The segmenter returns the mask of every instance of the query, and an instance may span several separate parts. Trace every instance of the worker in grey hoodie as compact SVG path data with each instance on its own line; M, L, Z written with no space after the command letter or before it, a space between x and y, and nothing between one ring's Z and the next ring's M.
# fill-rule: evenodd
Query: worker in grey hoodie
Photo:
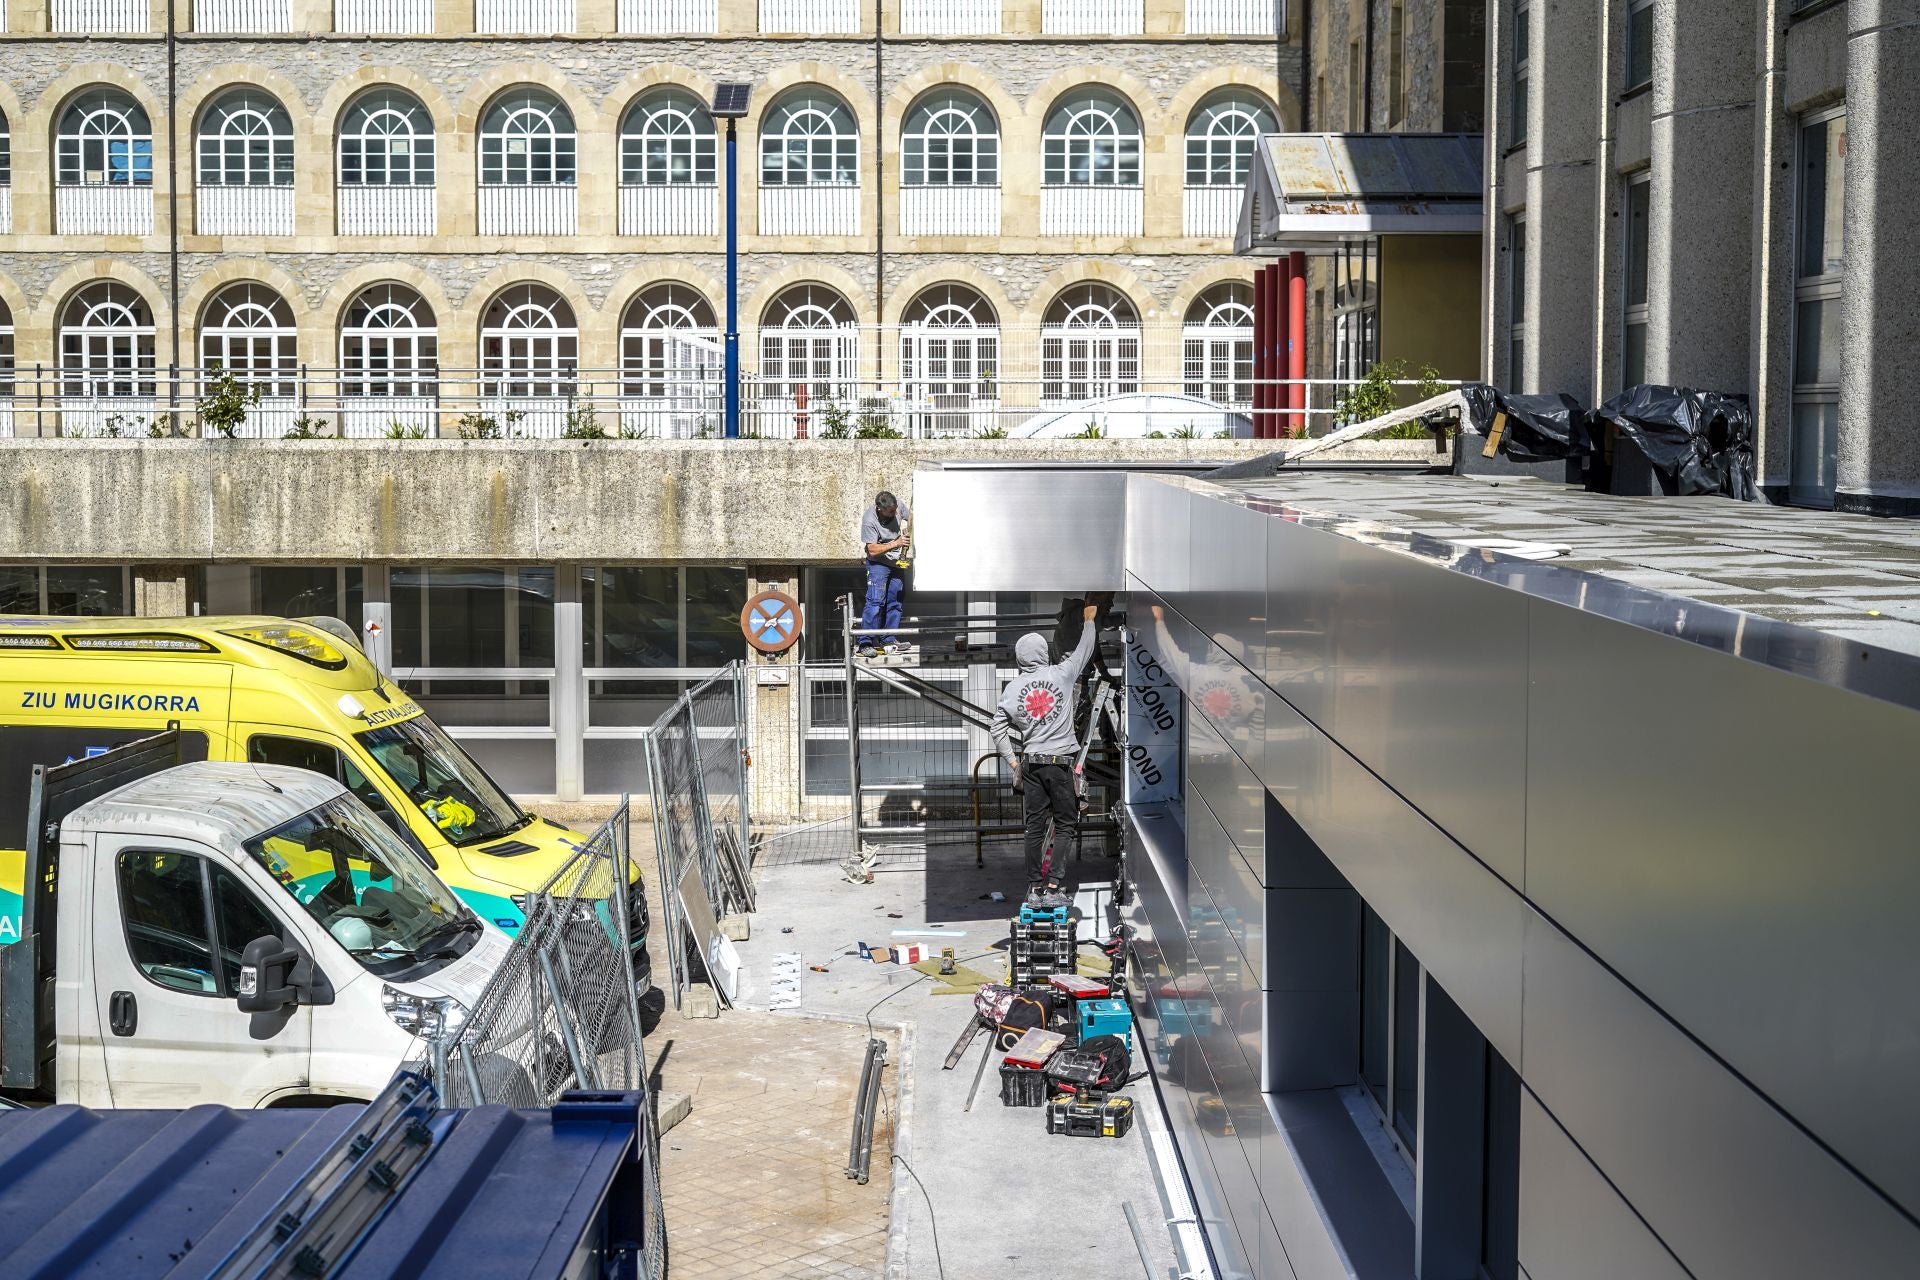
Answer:
M1051 816L1058 838L1072 836L1077 829L1078 801L1073 772L1078 760L1079 745L1074 732L1074 690L1096 644L1098 606L1088 604L1083 611L1084 623L1076 648L1064 661L1048 666L1049 646L1046 637L1036 632L1024 635L1014 645L1019 674L1010 681L995 709L989 730L998 754L1010 764L1016 789L1024 788L1025 865L1030 899L1060 893L1059 867L1045 862L1046 827ZM1010 750L1009 739L1016 732L1021 738L1018 756Z

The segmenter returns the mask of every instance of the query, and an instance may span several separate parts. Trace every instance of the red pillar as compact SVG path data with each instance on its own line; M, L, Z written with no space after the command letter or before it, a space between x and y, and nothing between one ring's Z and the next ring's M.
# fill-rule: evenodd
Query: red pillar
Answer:
M1272 354L1271 309L1268 304L1267 287L1268 267L1263 266L1256 269L1254 285L1254 309L1252 416L1254 437L1261 438L1267 437L1267 390L1265 381Z
M1286 435L1284 411L1288 403L1288 389L1280 381L1288 377L1288 354L1292 336L1286 304L1290 289L1291 267L1289 260L1282 259L1274 265L1271 306L1273 315L1274 351L1271 394L1270 436L1278 438Z
M1288 404L1291 411L1287 419L1288 435L1305 436L1307 425L1307 389L1304 383L1307 374L1306 257L1304 251L1294 251L1290 260L1290 290L1287 305L1290 344L1288 350L1288 377L1295 380L1289 389Z

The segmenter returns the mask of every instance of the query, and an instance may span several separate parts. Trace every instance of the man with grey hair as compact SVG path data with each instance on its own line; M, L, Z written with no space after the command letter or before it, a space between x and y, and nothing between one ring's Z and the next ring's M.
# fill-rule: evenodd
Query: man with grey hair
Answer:
M867 584L861 627L867 634L859 639L859 655L868 659L886 654L890 646L903 650L910 646L899 646L892 630L900 625L905 578L904 559L908 538L909 509L889 491L878 492L873 506L864 513L859 536L864 551Z
M1061 893L1062 885L1057 861L1047 861L1047 828L1050 818L1055 828L1055 849L1076 833L1079 803L1074 774L1080 746L1075 733L1075 688L1097 642L1099 606L1090 604L1082 609L1083 624L1073 652L1060 663L1049 664L1050 648L1046 637L1036 631L1022 636L1014 645L1019 674L1009 683L994 711L989 730L998 754L1009 763L1016 789L1024 789L1025 867L1030 901ZM1017 731L1022 743L1017 758L1010 749L1010 737Z

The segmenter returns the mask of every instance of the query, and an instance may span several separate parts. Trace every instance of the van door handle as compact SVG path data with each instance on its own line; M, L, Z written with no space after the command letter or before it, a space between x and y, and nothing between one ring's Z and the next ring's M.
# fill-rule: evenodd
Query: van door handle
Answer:
M128 1037L134 1035L137 1027L137 1003L131 991L115 991L110 995L109 1010L110 1029L115 1036Z

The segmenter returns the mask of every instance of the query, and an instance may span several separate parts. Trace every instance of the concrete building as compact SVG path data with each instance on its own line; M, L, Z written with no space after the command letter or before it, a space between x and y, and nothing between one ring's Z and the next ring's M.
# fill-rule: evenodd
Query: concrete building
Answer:
M1706 499L1674 502L1589 495L1531 481L1282 472L1264 480L947 471L921 476L921 569L930 584L959 591L1091 581L1128 590L1128 859L1131 998L1220 1276L1289 1280L1760 1280L1912 1276L1920 1254L1920 1166L1910 1151L1920 1050L1912 988L1920 874L1907 851L1915 816L1905 764L1920 745L1920 629L1905 606L1920 569L1906 524ZM1033 555L1030 540L997 532L1037 487L1051 494L1051 519L1103 530L1079 555Z
M1573 3L1503 0L1489 7L1495 91L1489 98L1488 243L1494 247L1484 300L1486 376L1517 391L1568 392L1594 403L1642 380L1748 394L1757 420L1760 481L1774 500L1879 514L1914 514L1920 489L1920 448L1906 424L1920 387L1914 349L1912 219L1920 151L1913 91L1920 50L1915 6L1895 0L1577 0Z
M1173 389L1232 404L1243 397L1249 268L1224 256L1255 135L1298 126L1299 37L1269 0L846 0L342 0L8 1L0 50L0 262L0 429L20 434L130 434L181 421L220 369L262 393L243 431L277 437L294 428L345 433L718 435L725 137L706 110L717 80L751 81L751 111L739 125L741 312L750 430L768 437L850 430L855 418L910 435L969 435L1108 394Z

